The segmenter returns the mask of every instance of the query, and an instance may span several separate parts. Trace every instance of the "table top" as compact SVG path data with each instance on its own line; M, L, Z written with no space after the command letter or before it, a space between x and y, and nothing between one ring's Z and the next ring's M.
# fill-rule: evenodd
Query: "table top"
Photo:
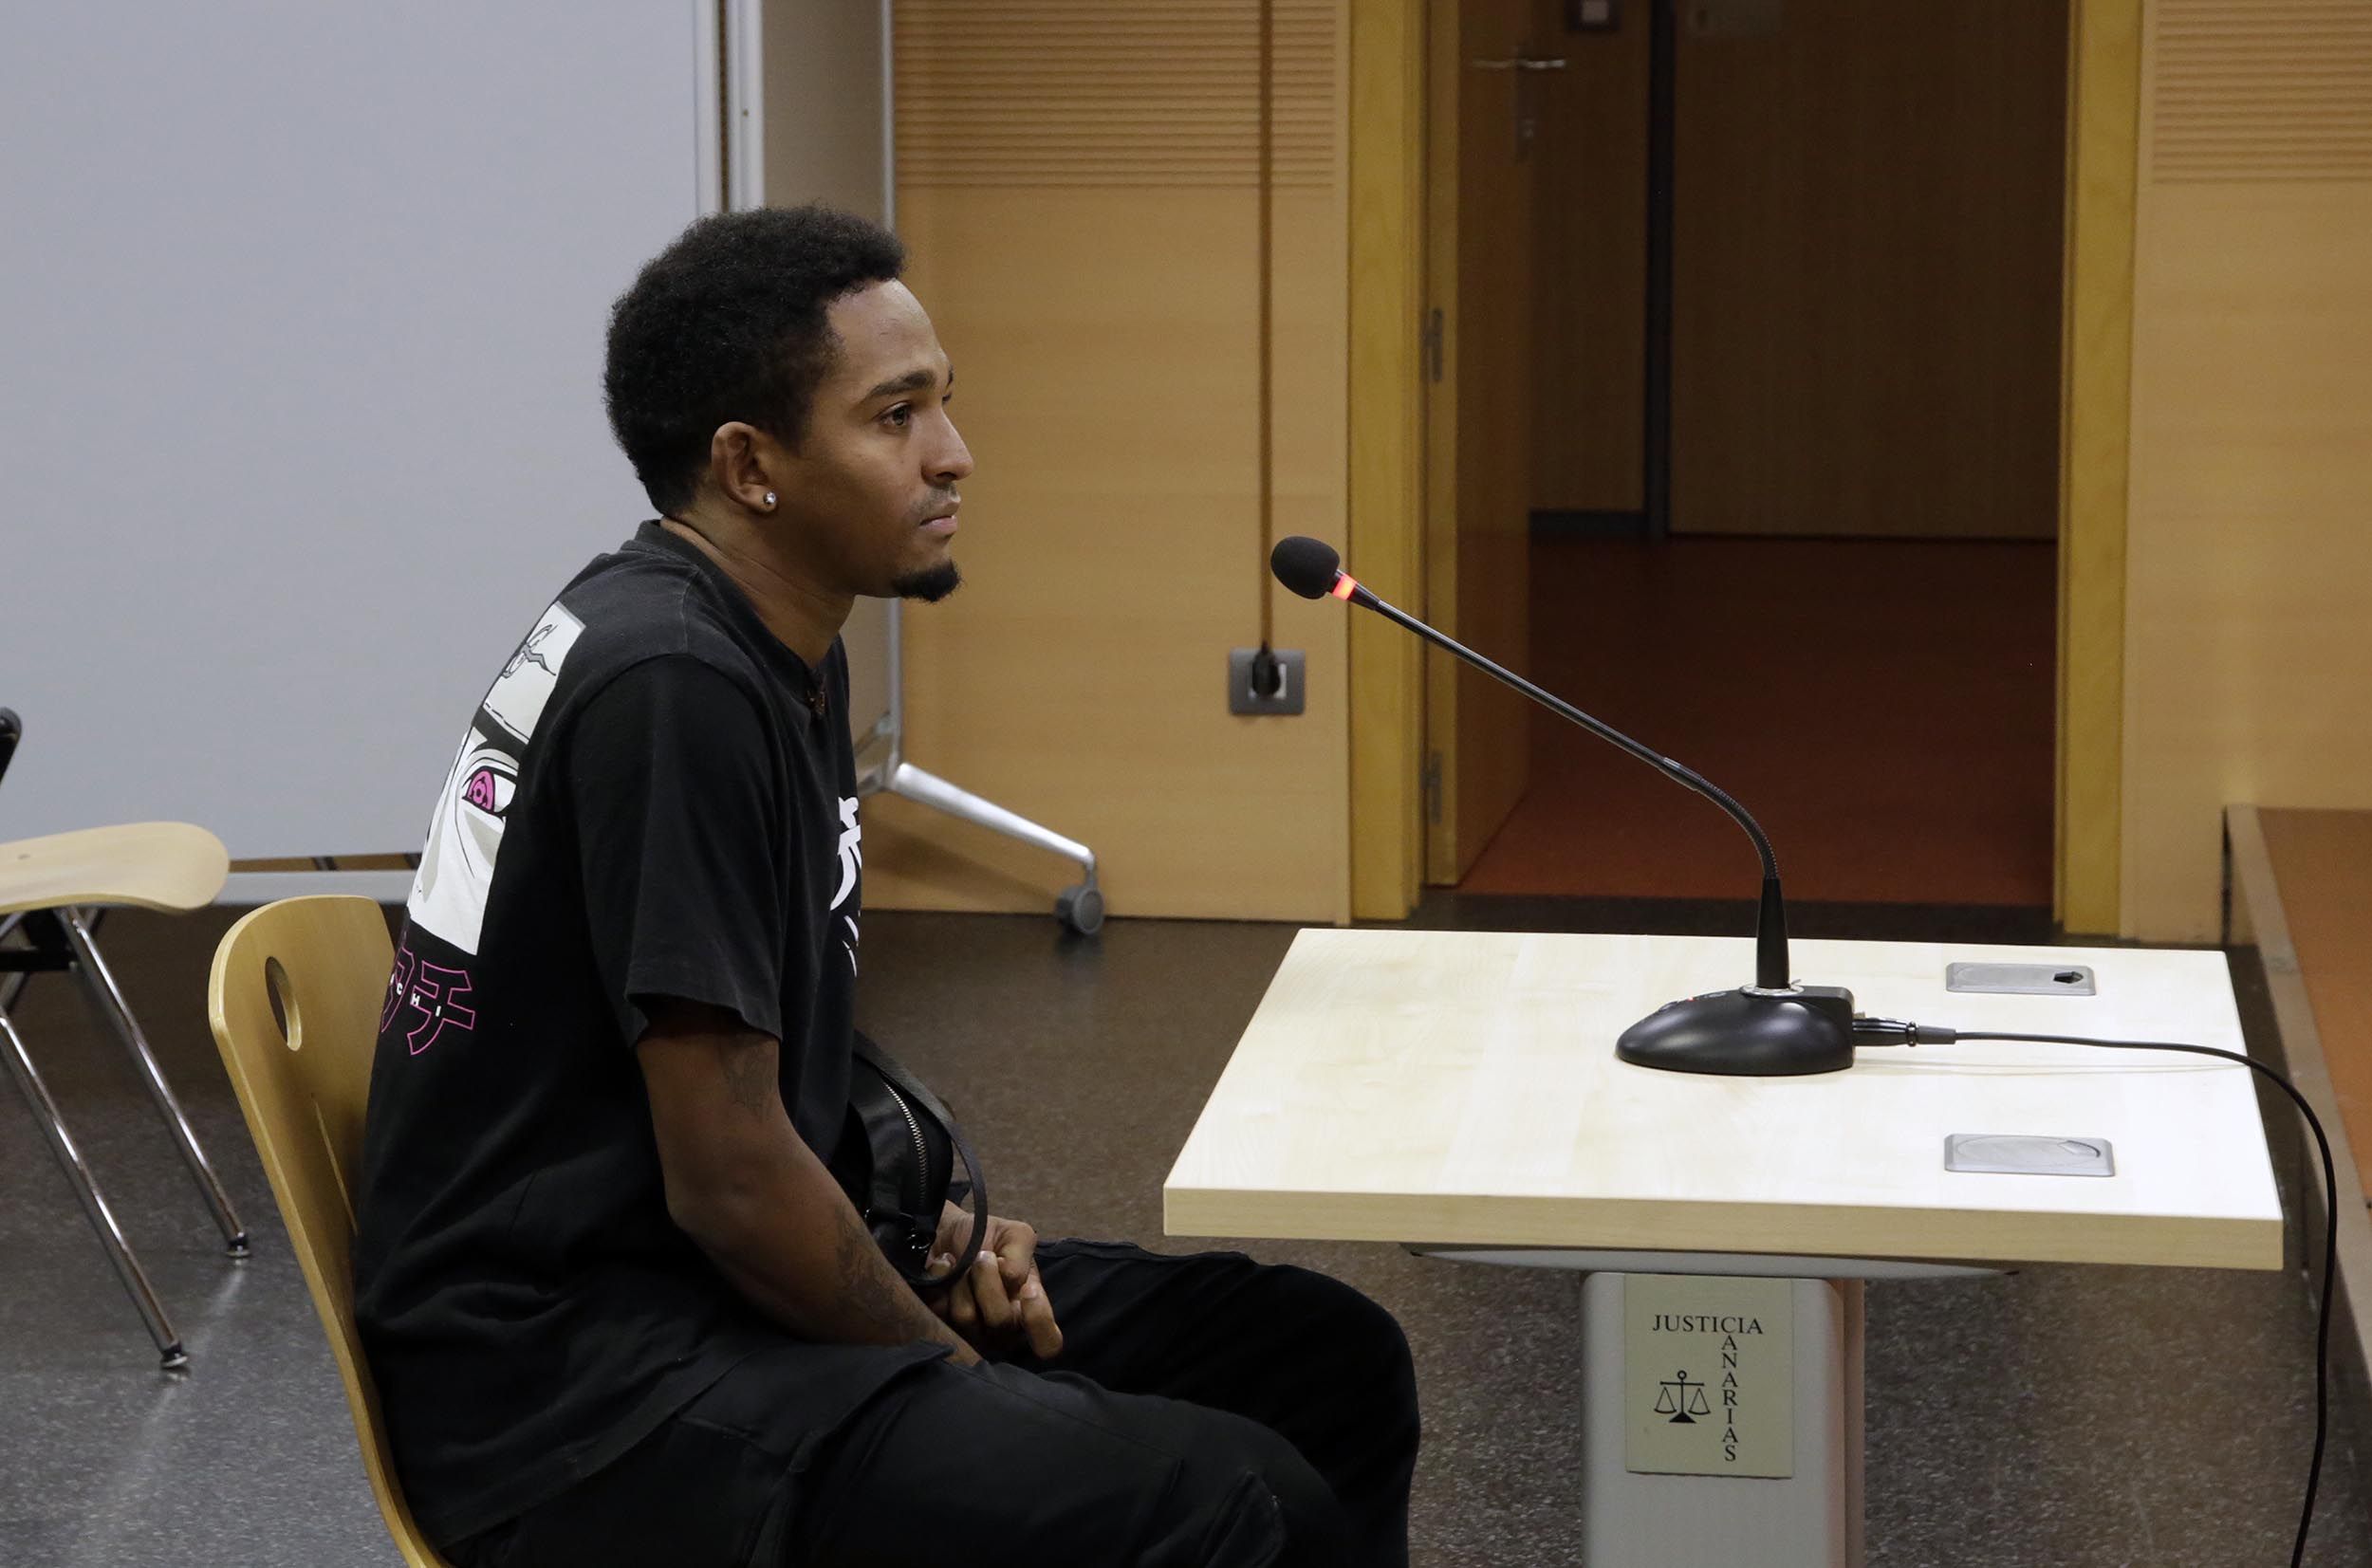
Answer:
M1753 951L1748 939L1312 928L1299 934L1193 1130L1163 1190L1171 1235L1950 1260L2280 1267L2284 1227L2251 1071L2199 1057L1996 1042L1862 1048L1852 1070L1796 1078L1733 1079L1637 1068L1614 1057L1616 1036L1666 1001L1749 982ZM2220 951L1798 941L1790 952L1802 983L1848 986L1862 1013L1958 1028L2066 1033L2244 1048L2227 965ZM2113 1177L1948 1172L1944 1146L1954 1133L2107 1138L2115 1150ZM1947 992L1946 965L1965 961L2090 966L2097 996Z

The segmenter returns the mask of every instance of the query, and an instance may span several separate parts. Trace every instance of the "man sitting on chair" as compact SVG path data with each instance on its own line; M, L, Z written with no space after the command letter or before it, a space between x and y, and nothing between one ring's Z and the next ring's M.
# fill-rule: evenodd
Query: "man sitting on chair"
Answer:
M971 456L948 415L954 375L886 231L816 207L704 218L646 267L613 310L605 378L611 424L659 517L580 573L530 629L477 707L437 804L380 1020L359 1197L358 1318L403 1488L422 1530L462 1568L642 1565L1402 1565L1418 1420L1408 1347L1389 1314L1334 1280L1231 1254L1163 1257L1122 1244L1050 1241L1002 1218L957 1286L928 1304L892 1267L827 1168L847 1110L862 865L842 627L858 595L939 600L958 582L949 548ZM967 1241L971 1222L951 1207L940 1248Z

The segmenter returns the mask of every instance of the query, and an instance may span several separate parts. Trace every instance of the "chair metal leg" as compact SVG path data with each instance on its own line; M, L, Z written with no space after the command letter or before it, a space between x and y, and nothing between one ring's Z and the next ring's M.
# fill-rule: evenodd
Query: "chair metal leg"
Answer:
M167 1084L139 1026L96 945L91 932L80 911L65 907L55 912L72 948L77 971L93 1009L105 1016L133 1058L151 1097L176 1141L183 1159L211 1208L231 1257L241 1260L250 1255L249 1237L196 1138L182 1109Z
M959 820L990 829L1075 861L1084 869L1083 882L1064 891L1057 902L1057 913L1069 928L1083 935L1094 935L1103 921L1103 900L1098 884L1096 857L1091 849L899 758L894 750L883 769L870 780L872 787L925 804Z
M29 976L28 971L0 972L0 1012L13 1008ZM5 946L9 935L19 930L24 920L23 911L0 916L0 946Z
M901 763L884 784L888 792L928 804L949 815L1001 833L1080 863L1091 877L1096 868L1096 858L1090 849L908 763Z
M94 1182L83 1158L62 1124L56 1106L7 1013L0 1010L0 1038L11 1073L72 1185L93 1229L97 1232L122 1284L141 1314L166 1371L186 1367L187 1356L153 1288Z

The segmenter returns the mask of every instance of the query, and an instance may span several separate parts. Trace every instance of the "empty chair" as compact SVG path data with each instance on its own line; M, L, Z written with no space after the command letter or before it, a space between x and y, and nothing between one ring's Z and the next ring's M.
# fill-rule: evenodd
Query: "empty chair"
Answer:
M121 1040L212 1212L232 1258L248 1256L249 1239L96 943L86 906L127 905L179 912L206 905L221 891L229 868L222 843L203 828L176 821L97 828L0 843L0 974L18 987L29 973L66 969L77 976L90 1004ZM142 1316L166 1369L187 1363L178 1337L66 1127L8 1009L14 991L0 989L0 1050L120 1278ZM0 772L4 772L20 732L15 713L0 708ZM12 932L23 945L4 944Z

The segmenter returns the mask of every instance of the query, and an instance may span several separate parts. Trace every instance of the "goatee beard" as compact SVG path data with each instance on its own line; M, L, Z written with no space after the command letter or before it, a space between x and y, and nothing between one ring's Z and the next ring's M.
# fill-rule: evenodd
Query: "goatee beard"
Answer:
M899 599L918 600L925 603L935 603L945 599L961 584L959 568L951 561L924 569L900 575L893 580L891 585L894 595Z

